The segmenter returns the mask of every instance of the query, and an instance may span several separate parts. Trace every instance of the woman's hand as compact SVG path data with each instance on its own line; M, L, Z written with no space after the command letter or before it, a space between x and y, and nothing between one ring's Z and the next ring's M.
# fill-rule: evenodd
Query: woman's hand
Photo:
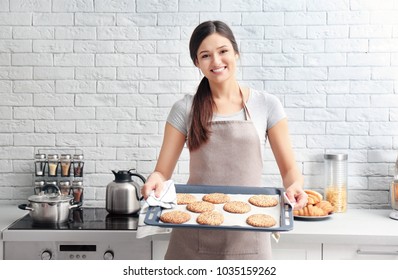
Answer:
M299 184L294 184L286 188L286 195L291 203L294 203L294 209L292 210L297 210L301 209L306 206L308 199L308 195L307 195Z
M146 201L147 198L153 190L156 197L159 197L163 188L163 184L165 180L163 175L159 172L154 171L148 178L146 182L141 189L141 193Z

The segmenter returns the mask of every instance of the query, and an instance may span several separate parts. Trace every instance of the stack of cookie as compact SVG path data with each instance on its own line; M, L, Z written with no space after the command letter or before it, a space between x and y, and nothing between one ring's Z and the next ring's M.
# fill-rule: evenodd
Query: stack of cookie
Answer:
M247 201L231 200L231 198L228 194L222 193L211 193L203 195L202 199L198 200L194 195L187 193L177 193L177 205L186 205L186 211L176 210L170 211L165 213L160 216L160 220L165 223L179 224L188 222L191 218L191 213L195 213L199 214L196 219L196 224L203 225L218 226L223 224L224 220L224 212L235 214L244 214L248 213L252 210L252 206L259 207L273 207L279 204L276 198L269 195L251 195ZM251 215L246 218L246 223L251 226L256 227L271 227L277 224L275 220L271 215L257 213ZM222 210L218 206L219 212L214 205L222 205Z

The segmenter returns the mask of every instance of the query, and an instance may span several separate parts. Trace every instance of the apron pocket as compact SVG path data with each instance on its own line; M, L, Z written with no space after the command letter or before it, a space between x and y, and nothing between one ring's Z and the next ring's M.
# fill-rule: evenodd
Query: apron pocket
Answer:
M257 254L265 250L265 248L261 248L259 242L259 233L257 232L244 231L226 230L199 230L199 240L198 245L199 253L205 254L228 255L234 255ZM262 244L263 246L266 244Z

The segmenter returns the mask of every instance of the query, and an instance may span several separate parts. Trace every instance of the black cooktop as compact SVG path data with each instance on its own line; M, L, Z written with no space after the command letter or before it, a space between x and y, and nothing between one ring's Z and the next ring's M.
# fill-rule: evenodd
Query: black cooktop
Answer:
M12 224L8 229L11 230L136 230L138 226L138 214L132 215L114 215L107 212L105 208L82 208L71 210L68 222L62 223L56 223L52 224L46 223L35 223L29 214L26 215Z

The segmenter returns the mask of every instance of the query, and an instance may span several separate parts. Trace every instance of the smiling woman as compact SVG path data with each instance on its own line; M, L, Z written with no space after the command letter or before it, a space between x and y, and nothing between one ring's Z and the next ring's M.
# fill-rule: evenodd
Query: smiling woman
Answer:
M307 196L302 189L303 179L296 166L289 138L286 118L282 105L276 97L266 93L247 88L241 88L236 79L237 63L239 52L232 30L225 23L218 21L208 21L202 23L193 31L189 45L191 58L195 66L199 68L204 75L194 96L188 95L175 103L167 119L162 147L155 170L149 177L142 190L145 199L153 189L158 196L163 188L163 182L171 177L185 143L187 142L190 154L190 173L188 184L218 186L262 186L261 177L263 166L262 147L268 137L282 177L287 195L292 202L296 202L297 210L306 204ZM271 259L270 234L265 232L199 229L195 228L175 228L172 232L165 259Z

